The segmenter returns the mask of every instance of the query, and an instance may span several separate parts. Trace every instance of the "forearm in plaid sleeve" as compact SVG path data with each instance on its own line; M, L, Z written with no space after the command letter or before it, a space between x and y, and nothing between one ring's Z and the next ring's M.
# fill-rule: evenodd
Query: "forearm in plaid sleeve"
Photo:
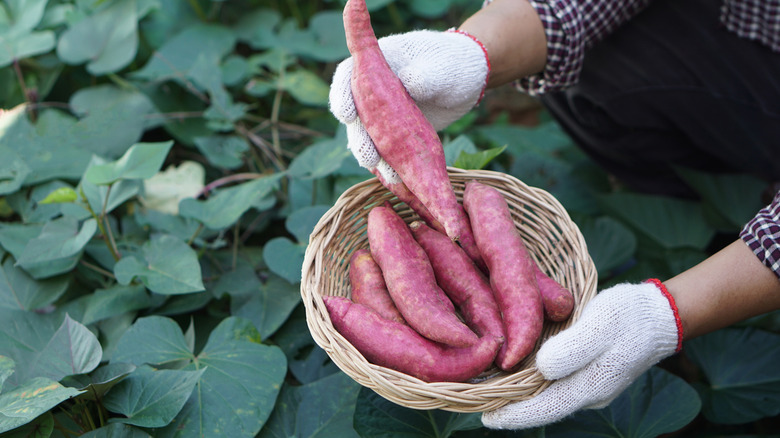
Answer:
M780 278L780 192L779 190L771 204L759 211L757 215L745 225L740 234L740 238L749 246L756 256Z

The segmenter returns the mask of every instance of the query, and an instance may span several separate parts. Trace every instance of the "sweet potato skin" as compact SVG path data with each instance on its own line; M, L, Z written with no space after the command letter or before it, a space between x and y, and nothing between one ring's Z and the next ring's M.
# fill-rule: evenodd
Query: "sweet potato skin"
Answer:
M496 364L503 370L510 371L532 351L541 333L544 319L543 305L535 274L535 263L528 253L511 217L508 205L502 195L493 187L474 181L468 181L464 193L464 206L470 218L477 245L488 268L490 283L502 313L507 339L496 357Z
M554 322L558 322L566 320L572 313L574 306L574 297L571 291L565 288L559 283L547 275L537 266L535 274L540 293L542 298L545 318Z
M382 272L389 292L396 306L408 324L424 337L448 345L458 347L466 347L474 344L478 338L458 317L451 302L437 284L431 264L424 251L415 240L403 219L391 207L375 206L368 214L367 234L371 253Z
M409 326L383 318L369 307L354 303L345 297L323 296L323 300L335 329L350 342L369 362L405 373L427 382L463 382L477 376L491 365L501 343L493 337L482 338L470 348L452 348L429 340L421 336Z
M454 240L460 240L470 224L464 210L459 205L448 176L444 154L438 134L406 90L402 83L389 66L379 47L364 0L349 0L345 6L343 14L347 46L353 58L351 89L358 115L381 157L396 171L405 185L443 227L447 235Z
M500 310L494 296L488 280L462 248L450 240L447 236L419 221L414 221L409 226L414 237L427 254L433 268L436 279L439 285L452 300L469 326L481 336L493 336L504 340L505 333Z
M349 261L349 274L351 290L351 297L353 302L365 305L373 309L384 318L406 324L403 317L393 302L388 291L380 268L371 255L370 251L364 248L355 251Z

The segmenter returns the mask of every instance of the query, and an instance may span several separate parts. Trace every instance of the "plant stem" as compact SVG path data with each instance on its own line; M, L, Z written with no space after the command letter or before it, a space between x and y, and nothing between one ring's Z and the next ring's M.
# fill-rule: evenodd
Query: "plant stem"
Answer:
M197 228L191 237L189 238L188 243L189 246L193 246L192 245L194 241L203 229L204 227L203 223L199 223Z
M100 216L105 223L105 228L107 232L106 237L107 237L111 247L115 249L112 255L115 255L115 260L118 261L122 256L119 254L107 214L106 210L111 191L113 184L108 184L107 190Z
M28 105L34 103L29 90L26 85L20 65L18 59L14 58L13 63L14 70L21 89L23 93L25 101ZM28 106L27 111L29 115L32 122L36 122L36 114L33 106Z
M89 212L92 217L97 223L97 225L112 256L117 262L120 258L116 250L112 245L110 241L106 237L106 231L102 221L94 211L89 204L89 202L83 192L83 189L80 189L80 195L84 202L81 205Z
M201 21L206 21L209 19L208 18L203 10L197 0L188 0L188 2L190 6L196 14Z
M195 197L196 199L209 193L213 190L221 186L234 182L255 179L261 178L266 175L255 173L238 173L226 176L213 181L204 187Z
M85 267L101 274L110 278L115 279L115 275L111 272L91 263L86 261L80 258L79 263L81 264Z

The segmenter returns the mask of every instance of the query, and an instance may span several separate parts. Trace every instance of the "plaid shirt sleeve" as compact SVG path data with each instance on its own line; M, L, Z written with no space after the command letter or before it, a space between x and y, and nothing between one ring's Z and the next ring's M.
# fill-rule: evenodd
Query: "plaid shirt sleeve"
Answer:
M651 0L529 0L539 16L544 26L547 39L547 61L544 71L528 77L519 79L515 83L518 89L531 95L537 95L550 91L562 90L575 84L578 80L586 50L626 22L647 6ZM767 45L774 50L780 52L780 0L725 0L722 6L721 21L724 26L739 36L755 40ZM484 5L490 4L491 0L485 0Z
M778 191L771 204L760 210L756 216L746 224L740 234L740 238L746 243L758 258L780 278L780 191Z

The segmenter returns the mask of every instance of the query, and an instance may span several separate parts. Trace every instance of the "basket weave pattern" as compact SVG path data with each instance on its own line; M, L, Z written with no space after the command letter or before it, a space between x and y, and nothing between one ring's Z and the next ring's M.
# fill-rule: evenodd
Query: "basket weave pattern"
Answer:
M447 168L457 198L461 202L465 183L473 179L494 187L502 193L510 207L514 221L529 251L542 270L574 293L575 306L570 319L559 323L546 322L534 352L525 359L516 373L506 373L495 368L487 371L475 381L467 383L445 382L428 383L394 370L369 363L353 346L334 329L322 300L321 295L350 296L348 263L353 250L368 247L366 228L368 213L372 207L389 201L408 224L419 217L405 205L401 203L375 178L359 183L345 191L330 210L323 215L311 234L303 265L301 291L309 329L315 341L329 356L338 367L356 381L394 403L414 409L442 409L455 412L481 412L496 409L510 402L530 398L550 385L534 367L535 352L544 340L566 328L578 318L584 304L596 294L597 272L589 254L583 237L562 206L546 191L528 186L515 178L500 172Z

